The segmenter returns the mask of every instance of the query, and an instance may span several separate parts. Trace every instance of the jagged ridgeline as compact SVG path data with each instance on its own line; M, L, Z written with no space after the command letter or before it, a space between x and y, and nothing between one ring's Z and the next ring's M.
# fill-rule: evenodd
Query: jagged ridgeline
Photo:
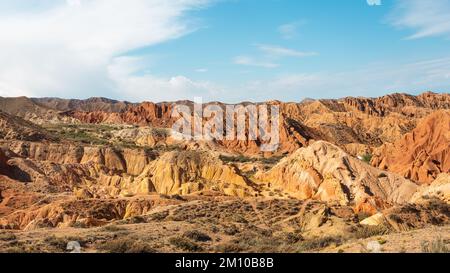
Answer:
M240 106L276 106L279 111L277 149L269 151L261 149L265 142L259 135L254 139L179 139L174 134L173 125L178 121L173 115L174 105L183 105L193 110L194 103L189 101L154 103L150 102L132 103L100 98L73 100L53 98L0 98L0 252L12 251L9 238L15 236L15 251L33 251L65 251L61 246L69 239L90 237L83 246L93 252L154 251L229 252L276 251L287 252L328 250L366 238L371 239L397 232L404 233L414 229L425 231L432 226L439 226L441 232L448 235L450 188L450 95L428 92L420 95L394 94L376 98L348 98L328 100L306 100L296 103L273 101L255 104L247 102ZM252 135L247 114L244 120L244 137ZM224 110L230 105L222 103L206 103L201 110L213 104ZM210 120L206 118L199 120L202 126ZM118 232L124 235L121 241L116 239ZM49 237L50 232L58 236Z

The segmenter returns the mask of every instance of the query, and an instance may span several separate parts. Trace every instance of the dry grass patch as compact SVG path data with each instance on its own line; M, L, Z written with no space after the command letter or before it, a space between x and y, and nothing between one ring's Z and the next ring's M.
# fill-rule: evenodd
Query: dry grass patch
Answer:
M179 249L190 252L198 252L202 250L202 247L199 245L184 237L183 237L177 236L179 237L173 237L169 239L169 243Z

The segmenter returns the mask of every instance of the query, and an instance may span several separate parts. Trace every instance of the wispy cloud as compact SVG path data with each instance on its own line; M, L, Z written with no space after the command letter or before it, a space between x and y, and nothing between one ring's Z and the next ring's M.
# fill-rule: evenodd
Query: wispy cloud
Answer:
M429 37L442 36L450 39L450 1L446 0L397 0L396 6L394 10L389 16L388 21L394 26L401 29L412 29L415 33L406 38L411 39L416 39Z
M285 24L279 26L278 29L277 29L283 39L289 40L298 37L298 28L306 23L304 22L306 21L295 21L297 22L292 22Z
M276 57L298 57L300 58L305 57L316 56L319 54L316 52L305 52L292 49L274 45L258 45L258 49L267 54Z
M266 68L275 68L279 66L279 64L270 62L258 61L248 56L236 56L233 61L235 64L248 66L252 66Z
M253 94L254 99L263 100L276 99L281 97L287 100L297 101L307 97L318 98L336 98L346 96L377 96L388 93L395 92L417 93L425 91L448 92L448 86L450 86L450 57L445 58L434 59L401 64L389 63L384 63L372 64L360 69L350 71L334 72L295 73L279 75L269 79L251 81L241 88L239 94ZM249 98L241 97L244 100Z
M224 102L257 101L263 101L275 99L280 99L286 101L299 101L306 97L317 98L338 98L346 96L377 96L394 92L417 93L426 91L447 92L450 85L450 56L445 58L433 59L400 64L389 62L370 64L355 70L333 72L321 71L310 73L300 73L276 74L272 77L262 79L258 78L244 83L229 84L224 86L213 82L203 81L195 81L183 76L165 77L157 77L151 74L136 75L135 71L139 71L145 62L141 58L122 57L115 60L113 64L108 67L109 74L115 81L122 92L122 97L134 101L145 100L151 94L158 101L168 100L191 99L195 96L202 96L205 101L213 101L219 99ZM168 92L154 92L158 90L164 90Z
M221 87L213 83L206 81L196 81L181 75L170 77L166 77L156 76L150 73L135 73L143 70L146 66L146 62L145 58L124 56L115 58L113 62L107 68L108 76L114 83L117 89L121 94L121 99L136 101L150 100L155 101L174 101L186 99L193 99L193 97L200 96L207 100L211 100L224 91Z
M268 68L276 68L280 66L279 61L284 58L289 57L299 58L315 56L319 54L315 52L305 52L279 46L275 45L255 44L255 46L261 54L257 58L243 55L242 56L238 56L233 59L234 64L242 65L259 67Z

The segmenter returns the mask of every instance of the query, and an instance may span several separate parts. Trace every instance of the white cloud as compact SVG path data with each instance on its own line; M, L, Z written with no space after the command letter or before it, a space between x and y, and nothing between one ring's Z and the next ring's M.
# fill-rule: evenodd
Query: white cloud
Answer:
M19 95L85 97L95 93L111 97L110 90L115 87L116 79L110 79L109 66L115 62L115 57L133 49L153 45L181 37L195 30L196 26L185 16L188 11L203 7L208 4L209 0L132 0L128 1L118 0L65 0L37 1L36 7L21 0L2 6L3 11L0 17L0 59L3 63L0 67L0 96ZM147 98L152 99L153 92Z
M277 29L283 39L288 40L298 37L298 28L306 23L304 22L306 21L295 21L297 22L292 22L279 26L278 29Z
M280 59L287 57L292 57L299 58L315 56L319 54L315 52L304 52L292 49L274 45L257 44L253 46L255 46L261 53L262 51L262 56L258 56L258 58L242 55L243 56L238 56L233 59L234 64L249 66L259 67L266 68L276 68L280 66L280 64L273 61L280 61Z
M81 5L81 0L67 0L68 5L71 6L77 6Z
M296 37L297 35L297 26L294 24L284 24L279 27L278 30L281 35L283 39L292 39Z
M416 93L426 91L447 92L450 85L450 57L402 64L386 63L371 64L364 68L352 71L334 72L301 73L283 74L269 79L252 81L238 88L237 94L241 94L241 100L247 100L249 99L262 101L273 99L279 99L297 101L307 97L320 98L338 98L344 96L377 96L388 93L397 92Z
M382 1L380 0L368 0L366 1L369 6L380 6L382 5Z
M409 39L416 39L428 37L441 36L448 38L450 38L450 1L446 0L398 0L395 9L389 17L389 22L394 26L398 28L405 28L414 30L416 32L407 38Z
M196 72L201 73L205 73L209 71L207 68L199 68L195 70Z
M181 75L167 78L156 76L149 73L138 74L145 66L145 58L133 57L116 57L113 61L107 68L109 77L113 80L122 99L133 101L139 101L150 100L159 102L162 101L174 101L188 99L192 100L195 97L202 97L206 100L213 100L214 97L224 92L220 87L209 82L203 81L195 81L186 77Z
M271 56L276 57L304 57L315 56L319 54L315 52L304 52L278 46L274 45L258 45L259 50Z
M233 61L235 64L248 66L252 66L266 68L275 68L279 66L280 65L272 62L258 61L251 57L247 56L236 56Z

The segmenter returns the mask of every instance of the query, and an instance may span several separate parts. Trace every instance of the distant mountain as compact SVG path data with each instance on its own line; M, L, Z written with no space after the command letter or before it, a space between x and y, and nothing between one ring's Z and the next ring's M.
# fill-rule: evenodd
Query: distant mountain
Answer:
M132 105L132 103L121 101L113 100L105 98L98 97L95 97L84 100L72 99L48 98L31 98L32 101L42 106L60 111L85 111L89 112L94 111L116 112L120 112L126 109L130 105Z

